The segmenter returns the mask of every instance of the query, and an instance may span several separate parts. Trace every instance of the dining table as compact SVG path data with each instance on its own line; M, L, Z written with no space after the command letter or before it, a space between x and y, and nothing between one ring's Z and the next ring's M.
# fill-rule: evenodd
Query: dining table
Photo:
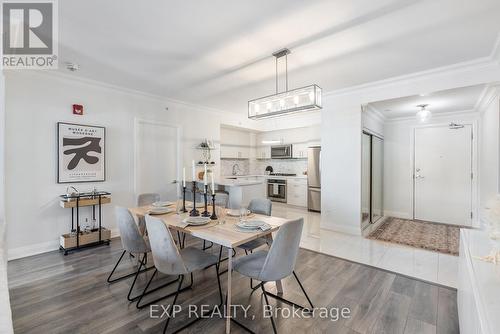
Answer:
M184 233L188 235L220 245L226 248L228 256L227 275L226 322L226 333L230 333L231 323L231 304L233 253L233 249L247 242L260 238L267 238L270 245L272 242L272 233L277 231L287 220L283 218L252 213L248 218L249 219L262 221L268 224L271 228L265 231L260 230L254 231L243 231L237 228L236 224L240 221L240 217L227 214L223 221L218 220L212 220L205 225L197 226L187 225L184 220L189 217L189 212L177 212L174 208L170 213L154 215L154 217L158 218L172 230ZM145 215L149 214L154 206L131 207L129 210L137 219L144 219ZM278 294L283 294L283 289L281 281L275 281Z

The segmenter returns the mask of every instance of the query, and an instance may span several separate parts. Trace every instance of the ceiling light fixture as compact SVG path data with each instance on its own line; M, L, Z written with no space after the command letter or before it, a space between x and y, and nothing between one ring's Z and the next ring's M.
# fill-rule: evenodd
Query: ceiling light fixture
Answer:
M288 90L288 74L287 55L291 53L289 49L283 49L274 53L276 68L276 93L272 95L248 101L248 118L253 119L259 119L280 116L303 111L310 111L322 109L322 91L320 87L315 84L295 89ZM286 84L285 91L279 93L278 86L278 59L285 56L285 68Z
M421 108L416 114L417 120L422 123L427 122L432 116L432 114L430 110L429 110L425 108L429 105L427 104L419 104L421 105L417 105L417 107Z

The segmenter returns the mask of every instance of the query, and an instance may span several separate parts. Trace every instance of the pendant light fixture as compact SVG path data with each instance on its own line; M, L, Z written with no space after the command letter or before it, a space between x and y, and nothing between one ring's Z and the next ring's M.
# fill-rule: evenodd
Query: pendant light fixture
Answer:
M421 105L417 105L417 107L421 108L416 114L417 120L422 123L424 123L428 121L432 116L432 114L430 110L429 110L425 108L429 105L427 104L419 104Z
M256 120L259 119L286 115L297 112L317 110L322 108L321 96L322 98L321 88L315 84L295 89L288 90L288 75L287 56L291 53L289 49L283 49L274 53L276 68L276 93L268 96L255 99L248 102L248 118ZM285 68L286 84L285 91L281 92L278 91L278 59L285 56Z

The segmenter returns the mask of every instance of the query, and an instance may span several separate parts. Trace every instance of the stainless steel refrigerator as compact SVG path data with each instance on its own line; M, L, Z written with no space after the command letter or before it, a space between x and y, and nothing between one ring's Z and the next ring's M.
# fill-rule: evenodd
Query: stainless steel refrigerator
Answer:
M309 147L308 152L308 168L307 172L308 178L308 210L312 211L321 212L321 146L315 146L313 147Z

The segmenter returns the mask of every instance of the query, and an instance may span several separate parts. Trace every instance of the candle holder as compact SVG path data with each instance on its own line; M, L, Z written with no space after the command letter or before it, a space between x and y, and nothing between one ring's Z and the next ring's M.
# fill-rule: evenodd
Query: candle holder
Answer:
M208 189L208 185L205 185L204 188L205 192L204 193L204 210L201 214L201 216L206 217L210 217L210 214L207 209L208 209L208 192L207 194Z
M210 217L211 220L217 220L218 218L216 214L215 196L215 193L213 193L212 196L212 203L213 211L211 216Z
M181 211L184 213L187 212L186 205L185 206L186 198L186 186L183 186L183 206Z
M200 214L198 210L196 208L196 181L192 181L193 187L193 191L192 189L193 195L193 206L192 210L191 210L189 215L192 216L199 216Z

